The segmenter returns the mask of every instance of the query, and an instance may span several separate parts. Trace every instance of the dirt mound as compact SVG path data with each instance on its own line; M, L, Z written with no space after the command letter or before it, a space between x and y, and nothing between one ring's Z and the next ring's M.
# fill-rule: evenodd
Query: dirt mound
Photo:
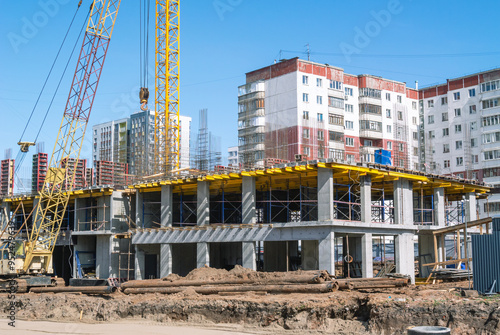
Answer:
M162 280L172 282L178 280L183 279L183 277L176 274L173 274L173 273L163 278L162 279Z
M228 274L228 271L224 269L216 269L212 268L205 266L207 267L198 268L191 271L185 278L187 280L204 280L208 281L213 280L218 280L222 279L227 278Z
M178 293L171 295L170 296L170 297L187 298L194 298L200 296L193 288L189 287L184 290Z

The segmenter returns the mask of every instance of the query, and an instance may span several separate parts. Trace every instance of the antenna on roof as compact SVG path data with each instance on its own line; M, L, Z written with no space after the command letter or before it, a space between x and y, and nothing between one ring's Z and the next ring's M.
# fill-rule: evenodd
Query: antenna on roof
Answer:
M308 59L309 62L310 60L310 46L308 42L306 45L306 51Z

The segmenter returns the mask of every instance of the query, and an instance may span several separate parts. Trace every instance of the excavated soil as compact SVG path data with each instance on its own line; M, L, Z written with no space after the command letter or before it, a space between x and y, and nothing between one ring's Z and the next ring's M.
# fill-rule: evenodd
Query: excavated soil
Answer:
M55 293L35 294L20 294L16 295L17 318L25 320L47 320L73 322L117 322L127 320L144 320L168 324L177 323L208 326L219 324L239 324L262 333L353 334L405 334L408 326L432 325L450 327L453 334L500 334L500 296L462 298L459 289L469 286L465 281L423 286L412 286L399 289L382 289L346 292L342 291L320 294L263 295L252 293L222 296L216 295L200 295L190 288L173 295L152 294L130 295L119 293L102 296ZM261 274L238 267L230 271L207 268L197 269L184 278L172 274L163 280L175 281L180 279L213 281L218 279L271 277L279 274ZM9 303L6 294L0 294L0 318L7 318Z

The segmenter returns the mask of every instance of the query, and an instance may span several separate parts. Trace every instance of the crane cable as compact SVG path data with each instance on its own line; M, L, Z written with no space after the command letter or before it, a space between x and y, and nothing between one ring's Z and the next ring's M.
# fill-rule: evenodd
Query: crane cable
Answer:
M74 45L71 53L69 57L64 70L60 78L57 86L50 103L46 111L42 122L40 126L35 139L35 144L38 139L49 112L62 81L70 62L73 57L75 51L79 41L82 35L85 30L86 23L90 14L90 9L83 24L78 37ZM22 186L22 188L26 189L26 185L23 185L22 181L18 174L18 172L23 163L27 153L20 150L17 155L15 161L17 162L14 173L17 180ZM66 38L75 18L74 16L73 19L63 41L63 45ZM34 111L40 97L39 97L31 114L30 119ZM60 48L56 58L56 61L59 54L61 50ZM49 73L49 77L54 65L54 63ZM82 4L80 0L78 7ZM46 79L44 86L44 88L47 81ZM42 87L42 91L40 94L44 91ZM23 135L26 130L25 128Z
M141 110L145 111L149 110L147 105L149 96L149 91L147 87L149 80L148 64L149 56L149 35L150 13L150 0L141 0L139 3L140 8L139 12L140 18L140 86L141 86L139 94L141 106Z
M74 15L65 35L60 47L54 60L47 76L40 92L33 108L24 129L20 138L19 142L21 142L24 135L30 122L41 97L42 94L54 68L56 62L59 56L68 35L76 17L79 9L81 5L82 1L80 1Z

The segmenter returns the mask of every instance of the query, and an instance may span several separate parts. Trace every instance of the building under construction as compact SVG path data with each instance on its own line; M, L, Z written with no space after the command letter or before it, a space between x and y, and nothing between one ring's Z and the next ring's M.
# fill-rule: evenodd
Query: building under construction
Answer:
M432 230L476 219L476 199L485 195L490 188L472 181L376 165L350 165L323 160L276 165L271 168L162 179L131 185L125 189L103 188L73 190L54 253L53 264L56 274L66 279L86 277L132 279L158 278L173 273L184 275L196 267L231 268L238 264L248 268L266 271L286 271L298 269L322 269L341 276L374 277L374 245L386 239L393 242L395 271L415 278L414 256L424 256L439 260L432 245ZM23 224L37 202L37 196L2 199L3 213L14 212L13 220L23 236L33 228L30 218ZM413 255L416 236L419 242L419 255ZM449 207L451 203L458 204L454 210Z

